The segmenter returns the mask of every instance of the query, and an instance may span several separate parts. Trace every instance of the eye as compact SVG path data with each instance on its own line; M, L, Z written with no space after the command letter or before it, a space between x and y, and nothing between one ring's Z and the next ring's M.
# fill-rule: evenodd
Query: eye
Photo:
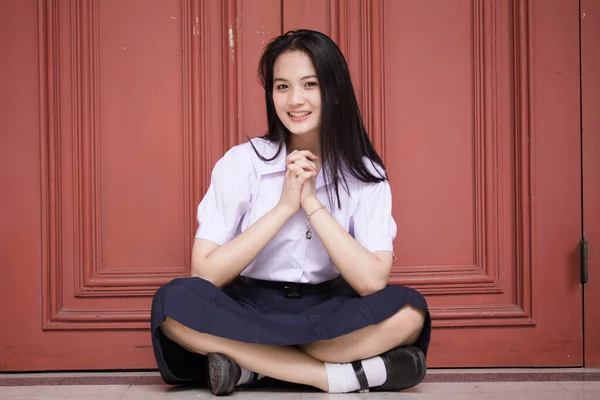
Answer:
M276 86L276 90L282 90L287 88L287 85L283 84L280 84Z
M305 86L310 87L314 87L318 86L318 83L314 81L309 81L311 82L307 82Z

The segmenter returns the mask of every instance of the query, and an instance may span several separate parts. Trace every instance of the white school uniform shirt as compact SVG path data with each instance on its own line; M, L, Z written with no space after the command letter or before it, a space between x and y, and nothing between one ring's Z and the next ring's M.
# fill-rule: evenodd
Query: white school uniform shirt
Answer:
M217 163L213 170L209 189L198 207L197 214L199 225L195 237L223 245L243 232L278 204L281 196L286 170L285 161L287 154L285 144L277 157L267 163L257 156L249 142L231 148ZM274 237L240 275L256 279L316 284L335 278L340 274L314 229L312 239L306 239L306 213L300 208L297 213L288 220ZM322 169L316 177L316 195L341 226L362 245L371 252L386 250L393 252L393 243L397 228L391 213L392 203L389 182L366 183L346 174L349 189L349 193L340 185L339 189L341 208L336 203L330 206ZM251 141L263 157L269 159L275 155L278 145L261 138L256 138ZM369 169L377 175L375 168L366 157L365 162Z

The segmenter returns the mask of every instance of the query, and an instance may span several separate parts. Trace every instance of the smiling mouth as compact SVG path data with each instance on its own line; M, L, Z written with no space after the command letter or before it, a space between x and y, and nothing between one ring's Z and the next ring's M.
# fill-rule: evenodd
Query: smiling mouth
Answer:
M309 111L304 111L302 112L288 112L288 115L294 120L301 120L305 118L311 114L311 112Z

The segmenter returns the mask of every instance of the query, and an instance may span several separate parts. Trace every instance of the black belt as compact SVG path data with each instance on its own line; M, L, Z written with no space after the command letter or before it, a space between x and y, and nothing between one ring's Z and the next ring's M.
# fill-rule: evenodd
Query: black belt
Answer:
M317 284L313 284L289 282L272 281L255 279L242 276L238 277L243 282L268 289L278 290L284 292L286 298L301 298L305 295L315 294L329 291L339 287L346 281L340 276L331 280Z

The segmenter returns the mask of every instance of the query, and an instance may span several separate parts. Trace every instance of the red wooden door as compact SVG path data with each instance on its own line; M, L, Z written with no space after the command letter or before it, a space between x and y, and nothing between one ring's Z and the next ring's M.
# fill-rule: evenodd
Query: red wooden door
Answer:
M569 366L582 364L582 309L577 248L581 232L581 188L578 1L475 0L429 1L389 0L165 0L148 7L146 1L29 0L0 4L0 16L14 20L0 25L0 39L11 69L3 72L2 119L8 121L0 138L1 188L11 188L2 198L0 293L7 328L0 331L0 370L154 368L148 328L150 297L160 283L188 273L196 206L207 187L212 166L228 147L265 131L263 97L255 75L261 48L280 32L305 26L329 33L347 55L369 131L388 168L394 193L394 214L399 226L392 282L410 285L426 293L434 319L430 366Z

